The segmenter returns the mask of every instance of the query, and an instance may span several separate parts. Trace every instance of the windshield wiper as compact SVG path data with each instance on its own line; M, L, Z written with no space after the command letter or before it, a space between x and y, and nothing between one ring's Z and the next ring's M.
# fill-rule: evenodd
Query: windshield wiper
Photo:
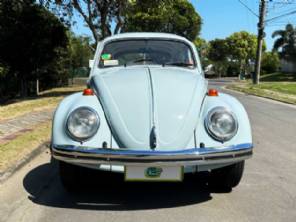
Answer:
M187 67L191 67L194 65L190 63L178 62L173 62L171 63L164 63L163 66L170 65L168 66L172 66Z
M136 60L130 61L129 62L124 64L124 68L125 67L129 65L136 64L134 63L148 62L152 62L153 60L149 58L141 58Z
M137 63L141 62L152 61L152 59L148 58L143 58L139 59L136 60L130 62L132 63Z

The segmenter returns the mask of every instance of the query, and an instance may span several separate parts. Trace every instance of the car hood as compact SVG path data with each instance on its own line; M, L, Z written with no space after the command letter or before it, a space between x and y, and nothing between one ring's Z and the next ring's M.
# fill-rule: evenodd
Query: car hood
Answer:
M177 149L186 147L192 137L199 118L199 114L203 99L205 95L207 86L204 79L193 71L180 68L160 67L128 67L120 69L114 67L104 73L93 76L91 82L96 91L103 108L114 138L120 147L135 149L148 149L152 148L159 149Z

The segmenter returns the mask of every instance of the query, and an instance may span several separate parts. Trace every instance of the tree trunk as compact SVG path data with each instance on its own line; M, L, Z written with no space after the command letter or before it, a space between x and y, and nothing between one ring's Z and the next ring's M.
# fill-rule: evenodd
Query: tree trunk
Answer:
M222 76L222 66L219 65L219 70L218 68L219 72L218 77L220 79Z
M240 80L242 78L240 78L243 72L243 63L244 62L240 61L240 66L238 79Z
M101 35L102 39L105 39L107 36L107 29L106 25L107 17L107 13L105 8L104 8L100 11L101 17Z
M36 95L39 96L39 79L37 79L36 82Z
M21 85L20 96L23 98L28 96L28 83L26 79L27 78L21 78Z

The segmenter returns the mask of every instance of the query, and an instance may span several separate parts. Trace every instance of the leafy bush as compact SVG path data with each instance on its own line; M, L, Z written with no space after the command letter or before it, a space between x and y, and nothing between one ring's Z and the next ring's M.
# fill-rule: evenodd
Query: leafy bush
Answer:
M262 63L261 65L263 73L272 73L277 71L280 65L280 60L278 54L279 53L273 52L266 52L265 54L264 52L262 59Z

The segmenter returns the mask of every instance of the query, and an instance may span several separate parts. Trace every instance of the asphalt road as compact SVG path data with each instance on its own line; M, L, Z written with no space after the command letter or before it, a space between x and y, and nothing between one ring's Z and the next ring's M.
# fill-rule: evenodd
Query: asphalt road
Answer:
M251 120L255 147L253 158L246 162L245 173L240 185L229 192L210 189L203 184L204 176L186 176L184 182L180 184L151 184L125 183L121 181L121 175L100 177L81 187L81 192L75 195L70 195L63 190L57 175L57 165L54 161L50 161L50 156L48 152L43 153L15 174L3 184L0 185L0 221L10 221L14 222L23 221L62 222L71 221L104 221L108 222L119 221L148 221L158 222L171 221L175 222L186 221L236 221L258 221L262 222L269 221L296 221L296 107L268 100L232 92L228 92L240 100L245 106ZM228 82L212 82L213 86L220 87Z

